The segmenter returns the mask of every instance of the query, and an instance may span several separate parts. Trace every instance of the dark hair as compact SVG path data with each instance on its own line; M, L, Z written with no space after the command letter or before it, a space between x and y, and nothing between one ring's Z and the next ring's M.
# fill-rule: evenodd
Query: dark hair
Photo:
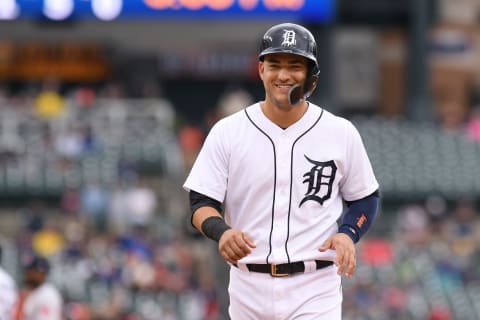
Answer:
M34 255L25 263L24 268L26 270L36 270L48 273L50 269L50 265L47 259L41 256L35 255Z

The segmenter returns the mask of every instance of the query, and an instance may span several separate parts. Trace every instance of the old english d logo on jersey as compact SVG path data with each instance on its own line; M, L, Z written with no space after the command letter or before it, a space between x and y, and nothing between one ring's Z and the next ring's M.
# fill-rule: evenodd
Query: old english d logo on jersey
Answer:
M295 46L296 44L296 35L294 31L292 30L284 30L283 37L283 41L281 45L284 46Z
M310 171L304 174L305 180L302 182L307 185L307 191L304 198L302 200L299 205L300 206L307 201L312 200L322 204L331 197L332 190L332 186L334 181L337 168L333 160L328 161L324 162L316 161L309 158L305 155L305 157L313 166Z

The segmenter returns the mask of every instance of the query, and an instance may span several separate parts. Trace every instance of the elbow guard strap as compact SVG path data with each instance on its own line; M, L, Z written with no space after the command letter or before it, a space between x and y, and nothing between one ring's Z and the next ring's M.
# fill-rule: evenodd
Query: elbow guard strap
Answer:
M204 235L213 240L217 242L219 242L220 239L224 232L232 228L225 223L225 222L223 218L215 216L211 216L204 220L201 226L202 231Z

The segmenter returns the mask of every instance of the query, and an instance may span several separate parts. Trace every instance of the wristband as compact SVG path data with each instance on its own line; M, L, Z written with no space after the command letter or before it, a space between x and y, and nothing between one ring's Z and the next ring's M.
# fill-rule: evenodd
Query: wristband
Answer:
M220 239L224 232L232 228L226 224L223 218L216 216L211 216L204 220L201 226L201 229L205 236L217 242L219 242Z
M359 236L356 230L352 226L345 224L344 224L340 226L338 231L339 233L343 233L347 235L351 238L354 243L357 243L359 240Z

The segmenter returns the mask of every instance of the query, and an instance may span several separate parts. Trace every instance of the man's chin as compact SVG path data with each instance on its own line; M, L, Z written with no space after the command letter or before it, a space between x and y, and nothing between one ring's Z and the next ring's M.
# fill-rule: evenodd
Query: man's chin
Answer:
M276 99L276 105L280 108L287 108L291 107L291 106L288 99L287 95L285 95L278 99Z

